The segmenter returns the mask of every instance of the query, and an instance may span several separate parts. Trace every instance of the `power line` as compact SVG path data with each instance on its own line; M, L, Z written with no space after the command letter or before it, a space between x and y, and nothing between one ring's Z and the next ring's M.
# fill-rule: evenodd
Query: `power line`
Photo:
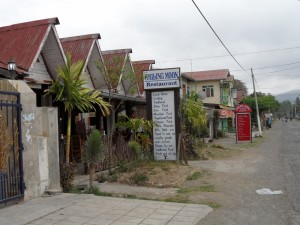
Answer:
M232 55L218 55L216 56L208 56L193 58L178 59L170 60L166 60L158 61L155 63L160 63L177 62L186 61L195 60L210 59L215 58L228 57ZM238 53L233 54L234 56L245 55L256 54L272 52L278 51L291 50L295 49L299 49L300 47L289 47L285 48L273 49L250 52Z
M279 86L270 88L268 87L263 87L258 89L277 89L281 88L281 90L283 86L282 85ZM300 84L293 82L295 83L289 83L291 84L283 85L286 87L295 86L293 85L298 85ZM254 88L250 88L248 89L252 89Z
M279 67L292 65L297 64L299 64L300 62L292 62L294 63L280 64L282 65L270 66L264 67L252 68L256 70L262 69L266 69ZM231 72L235 72L242 71L244 70L231 70ZM249 70L251 69L246 69Z
M287 71L291 70L300 69L300 67L297 67L288 69L281 70L273 71L261 73L257 73L256 75L263 75L267 74L280 72Z
M236 59L226 46L216 32L210 24L209 22L201 11L197 5L194 1L195 0L192 0L193 3L199 12L206 22L213 32L220 42L224 47L230 55L234 60L240 67L242 69L248 74L249 74L247 70L246 72L246 70Z

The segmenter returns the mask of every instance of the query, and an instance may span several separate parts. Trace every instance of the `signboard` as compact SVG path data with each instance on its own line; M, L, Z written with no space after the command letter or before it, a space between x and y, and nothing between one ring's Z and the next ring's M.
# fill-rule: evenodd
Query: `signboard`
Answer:
M250 113L238 113L236 116L237 126L236 124L237 134L237 141L250 141L252 140L251 127L251 118Z
M220 118L227 118L228 117L227 110L225 109L221 109L220 111L219 109Z
M157 160L176 160L176 143L175 120L175 116L174 95L174 91L160 91L151 93L152 103L152 117L153 121L156 125L153 129L153 137L154 159Z
M236 113L251 113L252 111L252 109L249 105L245 104L241 104L237 106L235 110Z
M235 110L236 114L236 134L237 142L243 142L252 141L252 137L251 120L251 114L252 110L251 107L245 104L240 104L242 105L238 105Z
M163 69L155 70L143 71L144 84L144 88L145 90L154 89L162 89L179 88L180 86L180 69L178 68L172 68L170 69Z

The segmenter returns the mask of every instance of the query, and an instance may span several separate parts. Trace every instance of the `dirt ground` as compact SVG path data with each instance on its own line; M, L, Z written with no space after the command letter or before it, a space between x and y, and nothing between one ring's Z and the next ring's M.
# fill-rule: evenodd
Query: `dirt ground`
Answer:
M147 174L149 181L143 186L128 184L128 178L132 175L126 174L117 182L107 182L99 184L100 191L107 192L115 196L188 203L205 204L215 209L199 222L199 225L237 225L244 224L255 225L259 224L290 225L300 224L299 210L295 207L300 202L293 199L297 199L297 179L290 178L292 182L288 183L287 177L296 169L290 167L298 157L292 157L287 162L287 149L297 149L296 145L299 140L299 130L296 122L287 124L276 122L271 129L264 131L263 137L254 138L252 143L242 143L236 144L234 135L211 142L202 157L208 160L194 160L188 161L188 165L174 165L170 168L163 166L139 169L140 174ZM282 190L284 194L276 195L259 195L256 191L263 188L269 188L273 191ZM198 174L192 179L186 179L193 174Z
M224 162L225 166L225 161L232 160L245 156L245 153L241 149L236 147L234 138L232 135L231 138L219 139L209 144L202 152L202 157L206 160L199 160L189 161L188 165L169 163L158 164L155 166L147 167L139 167L138 170L131 171L130 173L124 173L120 175L117 182L107 182L98 184L101 191L111 193L117 196L129 196L138 198L164 200L178 202L188 202L208 205L214 208L217 208L225 203L226 199L220 200L220 195L218 192L218 187L224 184L224 178L222 173L214 172L209 168L217 161ZM142 174L146 176L148 180L139 184L133 184L132 177L139 179Z

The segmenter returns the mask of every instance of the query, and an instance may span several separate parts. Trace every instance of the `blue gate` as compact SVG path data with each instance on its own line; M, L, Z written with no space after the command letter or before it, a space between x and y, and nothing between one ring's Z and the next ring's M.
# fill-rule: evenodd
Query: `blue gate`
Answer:
M23 149L21 131L21 113L20 94L16 92L10 92L0 91L0 207L12 202L17 202L23 199L24 195L23 165L22 153Z

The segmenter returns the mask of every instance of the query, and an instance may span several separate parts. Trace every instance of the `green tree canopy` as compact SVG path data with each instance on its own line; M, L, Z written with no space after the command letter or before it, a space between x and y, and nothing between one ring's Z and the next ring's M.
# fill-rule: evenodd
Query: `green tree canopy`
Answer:
M274 96L270 94L266 94L259 92L257 94L258 107L260 112L265 112L271 110L269 111L274 111L278 109L280 105L279 103ZM255 111L256 111L256 107L254 94L251 94L242 100L242 103L244 103L248 105Z
M199 95L194 92L191 92L189 95L185 96L182 100L181 107L182 105L181 111L182 109L183 118L186 118L188 122L194 126L195 127L206 126L207 120L206 116L206 112L205 108L204 108L201 100L200 99Z

